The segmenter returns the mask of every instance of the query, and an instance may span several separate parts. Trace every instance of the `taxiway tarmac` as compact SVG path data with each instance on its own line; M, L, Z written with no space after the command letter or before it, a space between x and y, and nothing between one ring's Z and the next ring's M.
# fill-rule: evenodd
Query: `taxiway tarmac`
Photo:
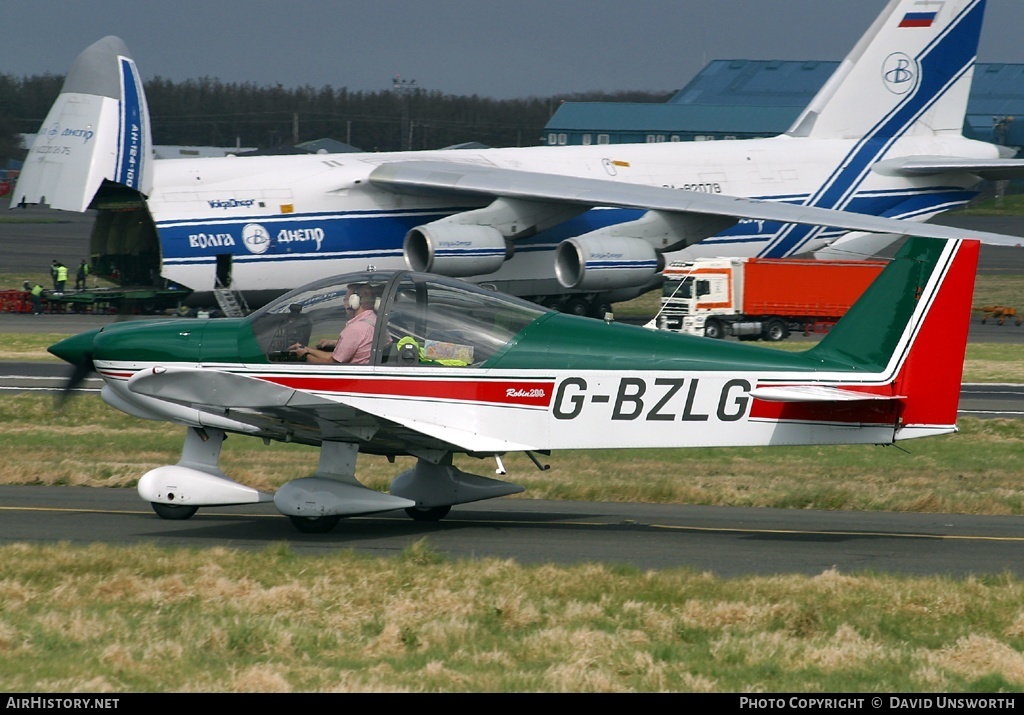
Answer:
M882 513L550 501L510 498L457 506L446 519L436 523L414 522L401 513L345 519L330 534L301 535L270 504L202 510L189 521L161 521L132 489L71 487L1 486L0 491L0 542L150 544L171 547L224 547L257 550L280 542L304 554L330 553L344 547L371 555L393 556L424 538L429 547L454 559L489 557L514 560L526 564L623 564L640 569L691 568L725 577L791 573L814 575L834 568L844 573L863 572L961 576L1008 573L1024 577L1024 560L1019 558L1024 541L1024 519L1017 517Z

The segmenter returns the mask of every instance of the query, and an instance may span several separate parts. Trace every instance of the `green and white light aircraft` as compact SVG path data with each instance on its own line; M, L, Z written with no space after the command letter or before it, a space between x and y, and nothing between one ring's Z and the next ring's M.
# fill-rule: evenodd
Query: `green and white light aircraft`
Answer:
M837 326L818 345L799 353L666 332L563 314L456 279L406 271L369 271L322 280L292 292L243 319L120 322L58 342L49 350L81 371L96 370L106 382L101 397L111 406L137 417L183 424L187 432L180 462L145 473L137 490L162 518L184 519L203 507L270 501L304 533L331 530L342 517L401 509L417 520L440 520L454 505L517 493L521 486L465 472L451 464L453 453L495 458L501 476L503 454L524 451L540 466L536 453L567 449L855 444L879 444L954 432L979 244L976 240L911 238ZM218 466L222 442L229 432L320 447L316 473L287 482L273 495L232 481ZM376 304L368 364L337 363L324 351L325 363L300 361L320 339L336 339L353 314L353 291ZM387 494L364 487L356 478L358 453L415 456L417 466L396 476Z

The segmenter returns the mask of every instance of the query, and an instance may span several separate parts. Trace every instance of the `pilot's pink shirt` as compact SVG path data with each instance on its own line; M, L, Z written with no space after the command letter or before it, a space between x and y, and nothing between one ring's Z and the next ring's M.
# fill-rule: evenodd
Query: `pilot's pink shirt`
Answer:
M368 364L370 359L377 315L373 310L366 310L348 321L340 334L339 339L332 353L333 360L340 363L361 364Z

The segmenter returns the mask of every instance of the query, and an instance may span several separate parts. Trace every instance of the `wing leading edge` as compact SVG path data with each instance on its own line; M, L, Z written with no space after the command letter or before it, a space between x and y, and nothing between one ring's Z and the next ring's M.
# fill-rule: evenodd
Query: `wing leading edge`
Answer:
M846 230L947 239L964 238L963 229L886 218L845 211L638 184L557 174L550 174L463 163L428 161L409 161L382 164L371 173L370 180L374 185L399 193L444 195L462 197L488 197L571 204L586 207L608 206L634 208L680 214L692 214L841 228ZM973 231L970 236L990 245L1017 246L1023 241L1021 237Z
M476 433L414 416L415 410L395 410L387 400L334 394L329 398L277 384L271 380L225 372L177 367L159 367L140 372L129 380L129 391L138 394L190 407L219 416L230 410L232 419L261 426L269 421L292 420L306 427L316 424L322 440L367 442L380 438L395 438L387 424L399 425L426 438L421 445L448 450L452 447L472 453L484 453L536 450L534 446Z

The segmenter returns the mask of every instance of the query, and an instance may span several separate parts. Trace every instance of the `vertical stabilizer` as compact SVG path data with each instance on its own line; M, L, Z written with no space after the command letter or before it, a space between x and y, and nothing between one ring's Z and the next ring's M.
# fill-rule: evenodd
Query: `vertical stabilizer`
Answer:
M897 440L923 436L952 429L955 425L959 402L964 361L968 338L972 300L980 246L977 240L963 240L954 242L948 259L942 267L941 281L927 306L926 315L917 330L912 344L896 378L895 390L907 398L901 418L901 425L896 434Z
M847 364L863 374L862 385L887 386L902 402L895 438L899 440L954 431L958 407L963 366L967 343L972 298L980 245L977 240L963 239L944 241L911 237L891 263L836 326L808 355L821 360L822 364Z
M152 146L148 108L139 73L123 42L118 37L108 36L93 44L80 54L69 71L61 91L43 124L28 155L12 196L12 206L27 203L45 203L54 208L80 212L87 209L105 179L145 194L150 192L150 169Z
M892 0L788 132L791 136L852 139L866 137L884 139L910 135L946 132L960 134L962 130L986 0Z

